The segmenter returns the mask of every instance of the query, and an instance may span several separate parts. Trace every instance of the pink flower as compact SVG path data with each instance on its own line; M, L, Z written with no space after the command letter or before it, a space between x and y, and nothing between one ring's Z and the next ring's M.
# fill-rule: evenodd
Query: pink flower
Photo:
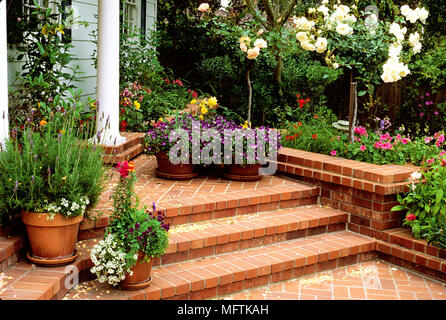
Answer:
M366 135L367 135L367 130L363 127L359 126L361 127L355 127L354 132L359 135L361 136Z
M333 150L329 153L333 156L336 156L337 152L334 150Z
M365 145L361 145L360 148L360 149L362 152L366 150L366 146Z
M439 115L438 111L434 111L434 113L437 117Z
M422 112L420 112L419 116L422 117L424 116L424 113Z
M402 145L406 145L409 141L409 140L410 139L404 138L400 141L404 144Z
M435 160L433 157L432 159L428 159L426 162L429 164L435 162Z
M432 137L425 137L424 140L426 144L430 143L433 139Z

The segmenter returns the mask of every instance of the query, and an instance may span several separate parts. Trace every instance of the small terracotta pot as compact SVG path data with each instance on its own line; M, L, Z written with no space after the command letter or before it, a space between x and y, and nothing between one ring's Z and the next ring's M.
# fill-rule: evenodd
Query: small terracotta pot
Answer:
M168 158L167 152L163 151L159 152L155 155L157 160L158 168L156 169L156 173L159 177L167 179L190 179L195 177L199 174L196 169L196 166L191 163L187 164L172 164Z
M253 181L260 180L262 176L258 173L261 167L261 164L248 164L244 165L238 164L229 164L231 165L226 165L223 174L225 177L231 180L242 181Z
M21 215L22 221L25 224L31 249L31 253L27 256L32 262L39 265L56 266L64 265L70 263L76 259L77 255L74 249L77 239L80 224L83 220L83 216L71 218L66 218L59 214L55 214L54 219L48 219L50 215L46 213L38 213L22 211Z
M150 259L149 262L142 262L144 258L144 253L139 253L136 265L131 268L131 271L133 271L133 275L127 274L124 280L122 280L119 284L120 287L126 290L137 290L145 288L149 286L152 280L151 275L151 271L153 263L153 259Z

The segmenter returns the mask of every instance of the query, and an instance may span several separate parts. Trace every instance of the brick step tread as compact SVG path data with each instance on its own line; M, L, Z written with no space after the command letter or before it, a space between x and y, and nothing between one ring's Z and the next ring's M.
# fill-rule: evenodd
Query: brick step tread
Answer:
M398 165L379 165L373 164L315 153L288 148L282 148L279 152L278 158L279 162L299 165L310 168L328 171L342 175L385 184L402 182L408 179L411 173L419 169L417 167Z
M110 154L111 155L106 155L103 157L103 161L107 164L117 164L118 162L127 161L132 159L142 153L144 148L141 144L136 144L122 152L114 155Z
M21 250L24 242L23 241L23 236L11 236L9 237L0 237L0 264L7 259L17 253Z
M275 185L267 186L245 192L236 191L217 194L205 194L192 197L174 198L170 200L162 200L156 203L157 211L163 212L167 217L166 221L173 225L177 225L209 220L238 215L272 210L280 208L299 207L297 206L315 204L320 192L319 188L301 183L290 181L290 184L282 185ZM109 220L108 211L105 211L103 215L93 222L85 219L81 225L79 230L86 230L108 226ZM152 202L148 203L144 201L144 194L139 194L141 201L141 205L152 206Z
M410 228L400 227L396 228L382 231L381 239L387 242L398 245L407 249L411 249L418 252L438 258L442 259L446 261L446 249L441 248L427 243L427 241L422 239L415 239L412 233Z
M138 144L141 144L144 136L144 133L132 132L121 132L120 135L126 138L126 142L122 143L121 145L113 146L104 146L102 147L104 151L105 154L119 154L132 147Z
M377 240L377 244L376 247L377 251L381 252L387 255L424 267L441 273L446 274L446 259L442 259L428 254L422 253L413 249L408 249L404 247L394 243L390 243L382 240Z
M236 284L236 289L241 285L262 285L266 277L274 275L276 281L280 281L284 272L300 268L314 267L318 264L325 268L336 268L339 260L367 253L375 250L375 239L345 231L338 231L333 233L292 240L282 243L268 245L258 248L242 250L237 252L158 267L152 269L153 280L149 288L137 291L129 291L117 290L107 285L103 285L104 292L98 293L94 291L102 286L98 284L86 294L111 299L161 299L190 294L189 298L194 299L210 290L216 293L218 286L220 294L227 291L228 285ZM4 271L5 283L0 293L0 299L27 299L38 300L61 299L69 290L70 280L68 276L74 267L80 271L91 268L92 264L88 255L81 251L79 258L69 266L47 268L35 266L25 261L21 261ZM358 263L358 257L347 262ZM68 297L75 295L74 288ZM106 294L107 290L115 294Z
M170 244L165 254L154 262L155 265L162 265L235 251L269 244L333 231L344 230L348 217L348 213L328 208L314 205L303 207L286 209L213 220L209 221L175 226L169 231L169 240ZM91 247L99 240L91 239L89 240L81 241L77 244L85 249Z
M106 284L101 284L96 280L87 283L88 289L82 289L70 291L63 299L140 299L151 300L175 298L184 299L204 299L250 288L299 276L306 271L308 273L336 268L340 264L350 264L357 263L361 254L367 255L375 250L375 239L359 235L346 231L338 231L333 233L308 237L236 252L159 267L152 268L152 284L144 290L132 291L126 291L114 289Z
M374 192L381 195L389 195L408 191L408 182L403 182L387 183L387 184L371 181L366 179L347 176L330 171L308 167L292 163L278 162L278 171L292 175L301 176L311 179L313 179L341 185L347 187L353 187L353 188L370 192Z

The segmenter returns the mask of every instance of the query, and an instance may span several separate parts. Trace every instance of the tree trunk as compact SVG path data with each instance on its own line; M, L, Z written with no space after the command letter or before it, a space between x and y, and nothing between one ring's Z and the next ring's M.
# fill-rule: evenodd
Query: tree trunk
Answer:
M251 67L248 67L247 70L246 77L248 89L248 117L247 119L249 127L251 123L251 118L252 100L252 88L250 76L251 71Z

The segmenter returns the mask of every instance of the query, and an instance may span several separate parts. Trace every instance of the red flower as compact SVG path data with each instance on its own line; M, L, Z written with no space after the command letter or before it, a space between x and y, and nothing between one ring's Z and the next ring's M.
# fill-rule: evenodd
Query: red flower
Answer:
M317 134L313 134L312 137L312 139L317 139Z
M127 124L125 120L123 120L124 121L121 121L120 125L122 133L123 132L126 130Z
M120 173L121 177L126 178L130 172L134 172L134 168L135 166L133 162L129 162L125 161L123 162L118 162L117 167L118 172Z
M408 214L406 217L407 220L410 221L414 221L416 218L417 217L413 214Z
M318 117L318 115L314 115L314 118L317 119Z
M302 122L299 121L297 124L298 126L302 126Z
M192 91L192 96L193 98L197 98L198 97L198 93L196 91Z

